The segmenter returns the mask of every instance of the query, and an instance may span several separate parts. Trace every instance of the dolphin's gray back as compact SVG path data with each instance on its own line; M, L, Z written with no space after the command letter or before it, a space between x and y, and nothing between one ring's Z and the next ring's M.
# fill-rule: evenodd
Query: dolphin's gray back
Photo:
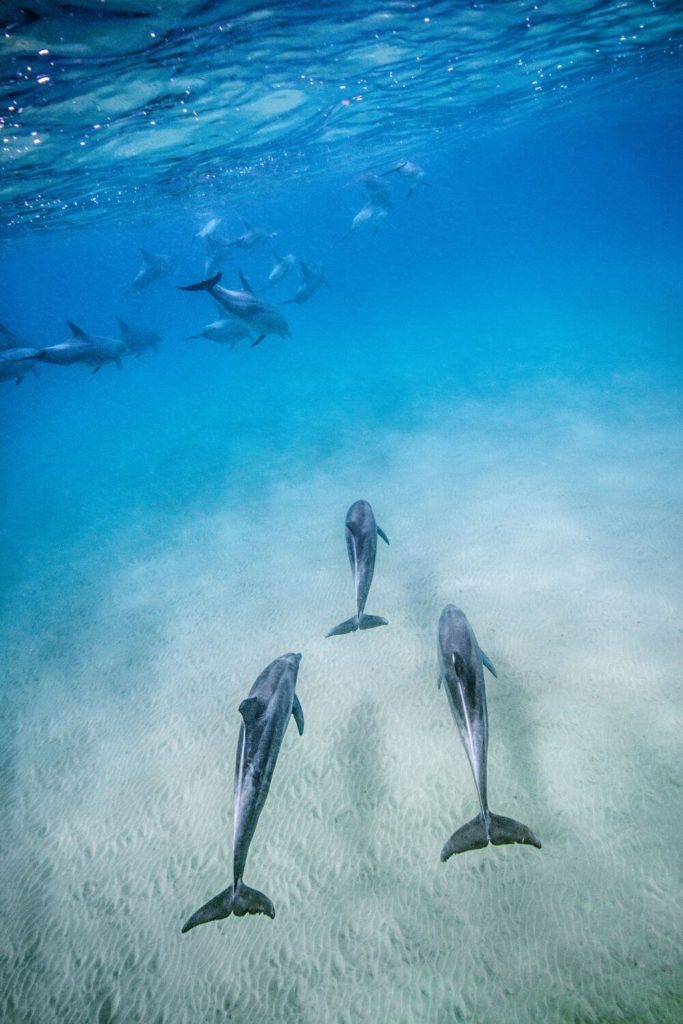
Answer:
M438 649L440 677L445 687L451 712L466 750L484 812L487 808L487 775L486 768L488 737L488 720L485 687L481 652L472 628L465 614L457 606L450 604L445 607L440 617L438 629Z

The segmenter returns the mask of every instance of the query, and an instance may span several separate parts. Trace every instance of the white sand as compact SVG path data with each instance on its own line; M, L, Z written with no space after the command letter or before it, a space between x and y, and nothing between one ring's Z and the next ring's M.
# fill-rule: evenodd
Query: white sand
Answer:
M13 1022L340 1024L551 1024L555 1022L661 1024L683 1020L680 967L681 722L680 423L665 396L655 405L635 388L606 403L595 390L576 394L556 385L542 392L432 413L431 426L413 434L380 436L293 480L285 464L258 501L238 502L228 482L214 513L189 514L182 528L160 533L150 551L144 522L70 556L68 577L45 566L15 594L5 650L11 672L4 698L1 963L0 1019ZM245 880L272 898L277 918L231 919L180 935L183 920L231 881L232 777L239 702L265 663L289 649L304 652L298 687L307 725L302 740L289 728L250 857ZM436 690L435 631L441 607L451 600L465 609L500 678L487 679L491 737L489 763L491 808L526 822L542 839L544 848L493 847L439 863L441 844L477 811L473 782L443 693ZM357 497L369 498L392 546L381 545L368 611L389 618L388 628L325 640L325 631L354 611L343 534L345 508Z

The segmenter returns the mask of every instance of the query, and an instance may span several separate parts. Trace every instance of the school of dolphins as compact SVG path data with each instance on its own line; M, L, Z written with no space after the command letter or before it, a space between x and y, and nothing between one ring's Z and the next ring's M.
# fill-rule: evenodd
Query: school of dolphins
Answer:
M279 306L306 303L327 283L323 270L273 248L275 233L244 223L244 233L230 239L219 234L220 220L213 216L194 236L206 246L203 281L178 287L187 292L207 292L220 316L189 338L203 338L233 347L244 338L254 347L270 335L289 336L289 325ZM292 716L300 736L304 729L304 714L295 690L302 653L287 653L275 659L261 672L238 709L241 716L234 776L234 817L232 883L198 909L183 925L182 931L232 915L259 914L275 917L271 898L244 883L246 861L269 790L285 732ZM476 816L456 830L443 846L441 860L489 845L524 844L540 848L541 841L526 825L489 810L487 787L488 719L484 669L496 677L494 665L482 649L464 612L451 603L442 610L437 627L438 686L443 688L471 768L479 806ZM0 325L0 380L20 382L29 371L36 373L37 363L84 364L97 373L109 362L121 369L125 356L140 356L149 349L158 350L161 340L155 332L134 327L119 319L120 338L91 335L69 320L70 340L42 348L31 348L4 325ZM355 613L328 631L328 638L388 625L388 619L365 612L375 568L378 538L389 545L389 537L377 523L370 503L357 499L346 512L345 536L355 593ZM407 187L407 197L427 183L424 170L411 160L401 160L381 175L369 170L354 180L364 189L367 201L353 219L349 232L366 228L376 232L387 221L393 207L387 176L396 173ZM263 287L255 290L240 272L241 288L232 290L220 285L224 263L242 250L270 247L274 261ZM142 251L143 263L130 288L136 293L166 278L174 267L169 256ZM290 298L276 304L265 299L263 294L289 280L298 265L299 282Z

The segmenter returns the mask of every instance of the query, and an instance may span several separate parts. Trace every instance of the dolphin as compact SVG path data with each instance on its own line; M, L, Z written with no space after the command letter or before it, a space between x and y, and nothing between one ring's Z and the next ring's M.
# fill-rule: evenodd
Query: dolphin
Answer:
M417 163L407 160L402 160L397 162L395 166L384 172L383 176L393 173L399 173L408 183L409 187L406 196L410 197L420 185L425 186L430 185L426 180L425 171Z
M204 225L193 237L197 239L207 238L213 234L220 223L220 218L212 217Z
M371 505L366 500L357 500L348 510L345 523L345 531L348 555L354 579L357 609L357 614L333 628L326 636L339 635L388 624L385 618L365 614L364 610L373 577L378 535L389 545L388 537L381 528L377 525Z
M115 362L118 369L122 369L122 357L126 350L124 342L117 339L89 335L84 330L74 323L67 321L73 336L72 340L39 350L36 357L39 361L60 365L69 365L75 363L82 362L94 367L92 372L97 373L107 362Z
M382 224L384 224L390 214L386 207L376 205L372 203L367 203L354 217L349 230L344 237L348 237L350 233L364 225L372 226L374 229L373 233L376 234Z
M367 171L357 176L355 181L364 186L367 193L370 204L387 210L393 207L390 190L380 176L371 171Z
M26 347L24 342L12 331L0 322L0 351L7 349L17 349Z
M161 340L159 335L155 332L131 327L118 317L118 322L120 326L121 339L127 351L138 357L142 355L145 350L151 348L158 353Z
M220 319L205 326L201 332L187 337L186 340L205 338L220 343L229 343L231 348L235 347L239 340L252 337L247 326L243 322L231 317L224 319Z
M258 676L247 697L238 707L243 720L240 728L236 758L234 787L233 884L209 901L192 915L182 927L183 934L200 924L227 917L233 912L236 916L261 913L273 918L275 914L273 904L266 895L245 885L242 879L249 849L259 818L267 797L282 741L292 715L301 736L304 726L303 712L295 691L301 653L290 653L277 658Z
M471 626L464 613L452 603L443 609L439 620L437 645L439 672L439 687L444 683L452 716L457 726L470 763L479 799L481 810L477 816L455 832L445 844L441 853L442 863L454 854L487 846L489 842L495 845L518 843L532 845L541 849L541 842L527 826L512 819L493 814L487 806L487 765L488 719L483 668L487 668L495 678L496 674L493 664L479 646Z
M39 355L39 350L25 347L0 348L0 381L14 380L16 384L20 384L27 372L31 371L38 377L35 362Z
M262 229L252 227L250 223L243 219L245 230L243 234L232 240L231 246L242 249L252 249L264 245L272 238L277 237L277 232L268 232Z
M302 304L308 301L324 284L329 287L325 276L323 272L319 270L314 270L302 261L299 262L303 280L293 298L285 301L281 304L286 304L293 303Z
M242 291L228 290L218 285L223 275L219 273L205 280L188 286L181 286L179 290L192 291L207 290L216 303L220 305L224 311L246 323L258 333L256 340L252 343L252 347L258 344L269 334L277 334L283 337L290 336L289 328L286 320L276 308L253 293L244 275L240 274L243 287Z
M153 254L142 248L140 249L143 259L143 265L139 270L132 283L132 291L139 292L154 282L165 276L172 269L172 260L167 256L163 255Z
M275 262L268 276L268 280L266 288L272 287L284 279L296 262L296 258L294 254L287 254L284 256L279 256L273 249L273 254Z
M232 242L225 238L214 233L211 233L205 236L207 248L207 252L204 265L204 270L207 276L211 276L216 273L229 257L232 249Z

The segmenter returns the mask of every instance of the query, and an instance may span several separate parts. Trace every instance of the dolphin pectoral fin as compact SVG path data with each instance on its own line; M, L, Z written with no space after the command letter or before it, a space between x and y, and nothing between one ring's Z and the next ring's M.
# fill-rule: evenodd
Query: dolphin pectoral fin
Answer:
M443 863L454 854L486 847L490 841L486 821L481 813L476 817L468 822L454 833L446 843L441 852L440 858Z
M489 813L489 832L490 840L494 845L513 844L524 844L533 846L540 849L542 844L536 835L525 825L513 819Z
M92 372L93 375L98 373L101 369L102 367L103 366L99 365L95 367Z
M219 283L222 278L222 273L218 272L217 274L205 280L186 286L177 286L178 290L194 291L205 290L210 291L213 287Z
M358 621L358 616L353 616L353 617L339 624L326 634L326 638L337 635L341 635L353 632L359 628Z
M366 630L381 626L388 624L388 620L382 617L372 615L364 614L360 617L359 628L361 630Z
M440 673L437 680L437 689L439 690L441 687L443 681L443 677Z
M304 719L302 707L298 698L295 694L293 700L292 714L295 720L299 734L299 735L303 735L304 727Z
M253 341L250 347L254 347L262 342L266 336L265 334L260 334L255 341Z
M24 378L23 375L18 377L15 380L15 385L20 385Z
M378 536L382 538L388 546L390 542L385 532L378 526L376 527Z
M496 679L497 677L497 673L491 661L485 653L485 652L480 649L480 653L483 664Z
M219 920L227 917L233 912L233 888L232 884L229 888L220 893L209 901L192 915L182 927L181 932L185 933L198 925L214 920Z

